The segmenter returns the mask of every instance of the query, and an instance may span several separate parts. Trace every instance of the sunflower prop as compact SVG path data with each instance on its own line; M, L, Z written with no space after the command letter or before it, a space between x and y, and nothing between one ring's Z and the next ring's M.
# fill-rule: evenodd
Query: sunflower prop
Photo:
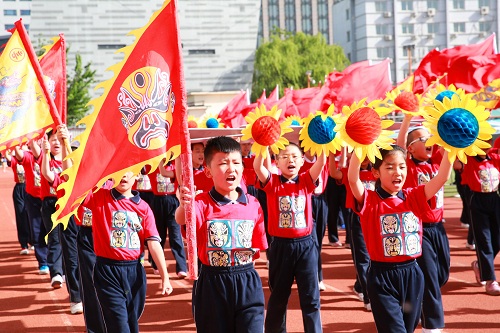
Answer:
M301 117L296 115L292 115L285 118L285 121L291 121L291 126L302 126L304 125L304 121Z
M304 121L304 124L299 136L299 140L301 141L301 145L305 151L310 151L312 155L319 155L323 152L327 156L330 152L334 153L341 148L340 144L336 138L336 134L334 131L336 124L333 117L333 112L334 108L331 106L326 114L318 110L315 114L311 113Z
M344 106L340 115L334 117L337 124L334 130L337 132L342 146L347 146L349 151L353 151L361 162L367 156L373 164L376 157L382 158L378 148L390 150L394 141L390 136L394 133L385 129L393 124L393 120L382 120L382 117L391 112L390 108L378 107L374 107L374 105L379 105L381 101L373 101L369 104L365 106L365 99L350 106Z
M286 120L280 124L278 120L281 113L281 109L277 110L277 106L273 106L271 110L267 112L265 105L262 104L261 106L256 108L254 112L250 112L245 118L248 124L245 128L241 131L243 135L240 140L254 139L252 150L257 156L261 155L265 158L268 153L268 146L275 154L279 153L279 149L283 149L290 142L282 136L286 133L292 132L291 124L291 120Z
M398 89L394 89L386 94L386 100L388 100L390 105L395 109L400 110L406 114L410 114L415 116L420 114L420 96L413 93L414 92Z
M198 123L200 128L222 128L225 126L224 125L219 117L218 119L218 113L214 112L206 112L200 119Z
M482 149L490 148L490 144L484 141L490 139L495 132L495 130L487 121L490 114L483 106L478 104L473 98L474 94L463 94L453 93L451 98L435 99L432 106L427 106L424 116L426 121L422 124L430 131L431 136L426 143L426 147L436 144L442 147L449 152L449 159L451 164L457 157L463 164L467 162L467 155L471 156L484 155L485 153Z
M451 99L453 95L458 95L460 99L464 98L465 94L464 90L460 88L458 89L452 84L447 87L442 84L438 84L436 87L432 88L424 95L423 100L423 106L433 106L434 99L442 102L446 98Z
M188 117L188 128L198 128L198 122L196 118L194 116L190 115Z

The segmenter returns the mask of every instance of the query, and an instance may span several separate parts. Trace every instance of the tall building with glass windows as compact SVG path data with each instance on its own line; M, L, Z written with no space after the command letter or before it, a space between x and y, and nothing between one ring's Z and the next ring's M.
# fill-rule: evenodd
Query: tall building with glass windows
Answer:
M4 45L8 39L11 35L7 30L14 28L14 23L21 18L28 32L30 28L31 16L31 0L4 0L0 1L0 5L1 21L0 19L2 33L0 33L0 46Z
M333 32L333 41L343 47L348 58L353 62L369 59L377 61L387 58L392 58L392 78L394 82L400 82L417 68L422 58L431 50L437 48L442 49L465 44L474 44L482 41L493 33L496 33L498 46L499 16L500 0L386 0L382 1L352 0L335 0L333 7L333 19L335 23L335 28Z
M334 0L261 0L262 4L261 15L259 25L259 43L269 38L275 28L283 29L292 33L301 32L312 35L320 33L324 36L328 44L333 44L333 8Z

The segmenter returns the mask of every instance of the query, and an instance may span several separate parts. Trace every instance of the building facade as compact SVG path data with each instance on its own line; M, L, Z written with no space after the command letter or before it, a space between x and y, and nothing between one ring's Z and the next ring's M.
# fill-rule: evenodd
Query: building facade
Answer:
M1 14L0 27L4 32L0 34L0 47L5 44L11 35L7 30L14 28L14 23L21 18L28 32L30 28L31 18L31 0L4 0L0 2L0 16Z

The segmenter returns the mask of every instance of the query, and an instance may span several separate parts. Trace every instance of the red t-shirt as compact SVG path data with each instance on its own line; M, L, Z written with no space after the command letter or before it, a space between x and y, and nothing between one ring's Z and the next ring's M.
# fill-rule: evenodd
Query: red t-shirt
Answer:
M242 176L244 183L248 186L255 186L257 181L257 177L255 171L253 167L253 164L255 157L253 154L252 156L244 157L242 158L242 162L244 167L243 172L243 178Z
M379 187L374 191L364 189L364 197L363 208L359 212L355 208L355 212L359 215L363 234L365 239L367 250L370 256L371 260L382 262L403 262L420 256L422 249L422 216L431 211L430 207L425 199L424 184L415 188L405 189L400 192L395 196L391 196Z
M41 198L41 178L40 167L39 163L41 158L35 159L34 155L29 151L23 151L23 160L18 162L23 166L25 171L26 187L26 192L32 196L37 198Z
M321 172L319 178L318 176L317 185L314 191L315 196L316 195L321 195L325 191L329 175L329 169L328 162L327 162ZM315 162L316 158L315 157L313 161L309 161L306 159L304 159L304 163L300 170L299 169L299 174L303 172L309 171L309 170Z
M204 166L203 166L198 169L193 169L193 178L194 184L196 187L196 192L198 193L199 191L203 192L207 192L211 190L214 185L212 179L207 177L206 172L205 174Z
M164 195L175 194L176 190L176 185L175 180L168 177L162 176L158 167L155 171L150 174L151 189L155 195ZM168 170L172 170L174 167L171 165L166 168Z
M50 169L54 174L54 181L51 185L45 177L42 177L41 182L41 191L40 189L41 198L43 199L47 197L57 197L57 192L56 194L57 186L61 183L60 174L63 170L62 165L62 161L55 160L52 157L49 161L49 165Z
M13 173L14 177L14 181L17 183L25 183L25 174L24 167L20 164L18 162L14 155L11 159L11 166Z
M313 224L312 215L311 196L315 189L316 185L311 178L309 172L300 173L295 180L289 181L282 176L270 173L269 179L264 187L258 181L258 187L263 189L266 193L267 198L268 216L268 231L271 236L286 238L294 238L303 237L311 234Z
M489 153L485 159L475 156L467 156L467 164L464 164L462 174L462 184L468 186L472 191L486 193L496 192L498 190L499 182L500 155Z
M417 161L411 158L407 158L406 162L407 164L407 176L404 184L404 188L412 188L427 183L437 175L440 166L441 154L434 154L432 158L428 161L422 161L424 162ZM436 223L442 221L444 214L444 192L443 187L429 200L429 204L433 209L429 213L422 217L424 223ZM434 161L439 161L439 163L435 163Z
M346 188L346 200L345 207L348 209L354 209L355 200L348 180L348 168L342 168L342 181ZM375 190L376 179L373 175L371 169L360 169L359 174L360 181L362 182L364 188L368 190Z
M196 229L198 257L203 264L211 266L233 266L247 264L258 258L261 251L267 249L268 245L265 233L263 214L261 207L257 199L243 192L240 187L240 197L235 201L231 201L218 193L214 189L206 193L202 193L197 196L195 202Z
M92 211L92 228L94 240L94 250L96 255L102 257L114 260L138 260L144 251L144 243L148 240L153 240L160 241L153 214L148 204L140 199L138 192L134 192L134 197L130 198L123 197L119 192L114 189L109 190L101 188L98 192L89 194L83 205Z

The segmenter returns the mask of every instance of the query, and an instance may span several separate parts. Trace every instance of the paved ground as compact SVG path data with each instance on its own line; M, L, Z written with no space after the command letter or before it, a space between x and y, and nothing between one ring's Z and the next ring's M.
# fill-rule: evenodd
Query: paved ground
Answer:
M50 286L48 276L38 276L36 261L33 254L26 256L19 255L19 246L16 240L15 223L11 195L13 186L12 175L9 169L7 173L0 172L0 276L0 332L84 332L83 315L70 315L68 295L65 289L53 290ZM461 228L457 217L461 208L459 199L448 197L445 201L446 228L451 242L452 266L450 280L443 290L446 316L446 332L451 333L466 332L495 333L500 332L500 297L487 296L482 288L476 285L470 263L475 257L475 253L465 249L466 230ZM372 315L364 310L363 305L351 291L355 275L349 250L326 247L322 253L327 290L321 294L323 327L325 332L375 332ZM172 278L172 283L175 289L171 296L162 297L157 294L159 277L153 275L151 268L147 266L148 280L148 293L145 312L140 320L140 328L142 332L195 332L191 312L191 281ZM298 333L303 331L301 317L296 290L294 290L290 299L288 319L288 332ZM266 287L267 284L267 272L263 258L255 264ZM166 250L169 272L176 272L171 254ZM497 272L500 272L500 259L496 259ZM341 240L344 241L344 234L341 230ZM269 292L265 287L266 299Z

